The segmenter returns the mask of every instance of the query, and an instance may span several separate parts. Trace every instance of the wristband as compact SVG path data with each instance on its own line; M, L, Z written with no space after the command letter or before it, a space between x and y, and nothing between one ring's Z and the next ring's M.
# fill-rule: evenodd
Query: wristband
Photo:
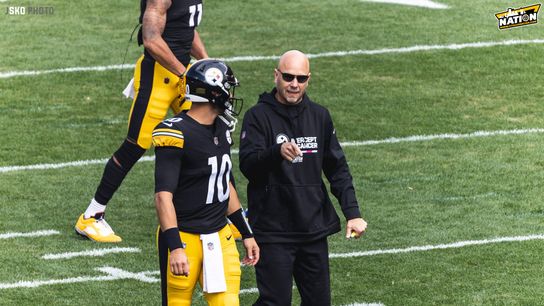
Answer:
M241 207L240 209L231 214L227 216L230 221L234 224L242 236L242 239L252 238L254 236L250 226L247 221L242 212L242 211Z
M181 248L185 249L186 245L181 240L179 233L179 229L174 227L162 232L163 237L166 241L166 243L170 251L172 251L176 249Z

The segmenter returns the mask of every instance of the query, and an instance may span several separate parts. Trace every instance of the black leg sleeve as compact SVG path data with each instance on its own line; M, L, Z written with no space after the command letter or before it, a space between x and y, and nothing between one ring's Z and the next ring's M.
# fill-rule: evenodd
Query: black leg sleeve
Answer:
M121 184L128 173L137 161L142 157L146 150L137 145L125 140L118 150L114 153L113 157L109 159L104 170L101 180L94 197L97 202L103 205L107 205L107 204Z

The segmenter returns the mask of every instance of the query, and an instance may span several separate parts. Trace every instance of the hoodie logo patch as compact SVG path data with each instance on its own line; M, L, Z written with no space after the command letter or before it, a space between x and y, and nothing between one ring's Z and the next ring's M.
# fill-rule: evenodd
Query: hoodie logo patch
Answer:
M296 143L301 150L303 154L313 153L317 153L318 151L318 146L317 137L313 136L313 137L295 137Z
M281 144L287 142L291 141L290 140L290 138L286 135L282 133L276 136L276 142L277 144Z

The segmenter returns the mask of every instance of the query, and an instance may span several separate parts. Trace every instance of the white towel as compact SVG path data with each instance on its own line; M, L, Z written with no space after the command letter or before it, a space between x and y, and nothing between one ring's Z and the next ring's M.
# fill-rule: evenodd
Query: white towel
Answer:
M223 257L221 244L218 232L210 234L201 234L200 239L202 240L203 254L203 291L209 293L226 292L226 283L223 262Z
M125 97L128 98L134 99L135 94L134 85L134 78L132 78L123 91L124 92L122 92Z

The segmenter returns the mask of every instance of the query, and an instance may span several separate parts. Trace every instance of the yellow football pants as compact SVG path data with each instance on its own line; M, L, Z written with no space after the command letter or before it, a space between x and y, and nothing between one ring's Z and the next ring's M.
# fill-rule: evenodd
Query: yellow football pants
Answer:
M180 78L162 66L153 59L142 55L138 60L134 72L134 84L135 96L131 108L129 116L128 133L128 138L144 149L149 149L152 142L151 134L156 125L165 118L170 106L175 115L183 110L190 110L191 102L184 100L185 90L185 80L181 80L183 84L179 84Z
M191 305L192 297L197 281L198 281L202 289L203 276L202 271L203 256L202 243L199 235L190 233L180 232L181 239L186 245L185 251L187 255L189 263L189 276L178 276L173 274L170 269L169 262L169 252L165 242L161 241L160 228L157 235L158 239L159 258L161 269L161 284L163 305L187 306ZM223 260L225 276L227 287L226 292L218 293L204 293L204 297L209 306L239 306L239 296L241 271L239 257L234 237L229 226L225 226L219 233L223 255Z

